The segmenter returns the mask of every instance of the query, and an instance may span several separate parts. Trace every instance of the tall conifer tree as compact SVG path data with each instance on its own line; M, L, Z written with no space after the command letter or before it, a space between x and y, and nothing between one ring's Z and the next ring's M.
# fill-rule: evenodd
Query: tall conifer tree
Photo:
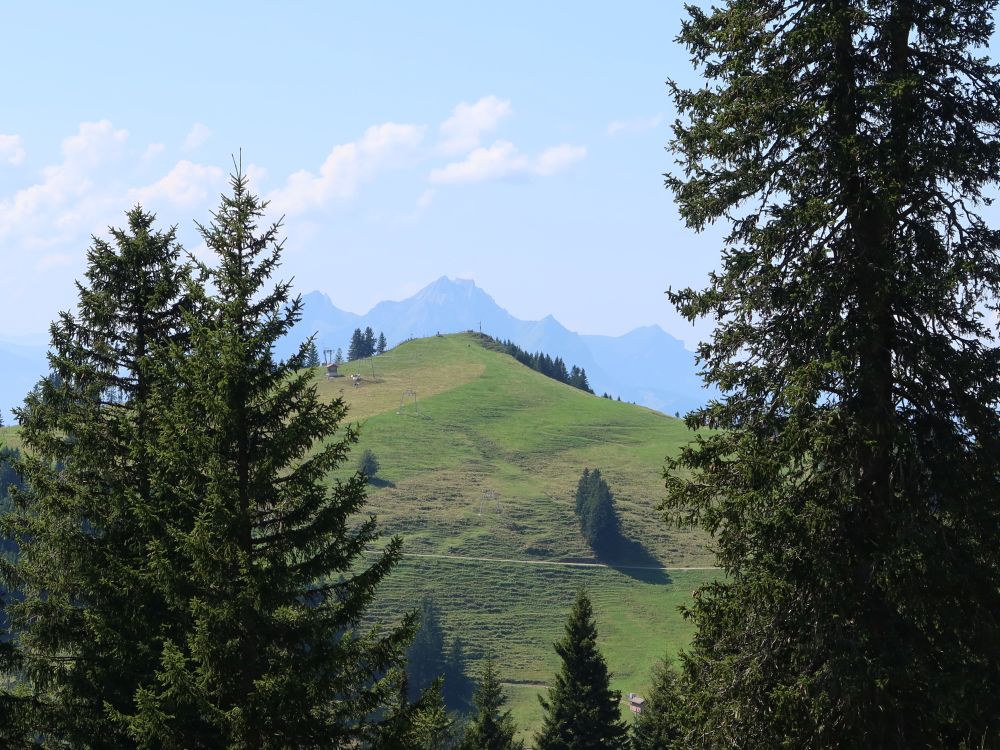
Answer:
M599 469L590 470L585 468L577 487L575 505L583 536L592 549L599 554L608 554L616 552L622 541L620 525L612 494Z
M340 426L347 409L341 400L320 401L313 373L303 369L309 346L283 362L273 359L273 347L300 317L301 300L289 300L288 284L268 285L281 256L277 225L259 226L266 206L248 191L246 176L237 171L210 225L199 228L217 264L201 269L214 292L210 297L200 285L199 314L191 318L188 347L175 346L162 358L163 384L153 398L166 428L150 446L158 474L151 492L157 508L183 508L184 522L164 524L159 545L150 549L152 582L170 604L169 618L178 627L162 632L163 648L156 675L139 691L137 710L123 719L142 748L352 748L377 734L372 717L393 699L396 690L390 669L401 662L409 627L380 632L361 631L358 624L378 585L399 558L400 541L393 539L371 565L360 565L360 555L377 538L374 517L358 520L365 501L365 479L358 475L330 484L329 471L343 464L357 435Z
M466 728L459 750L523 750L524 743L515 739L517 729L510 710L504 710L508 700L503 690L494 660L487 655L480 679L473 696L474 714Z
M713 533L725 577L701 590L690 612L698 631L684 664L687 711L697 721L688 746L906 748L1000 745L1000 418L1000 356L984 309L995 308L1000 290L1000 236L976 213L1000 173L1000 71L977 53L991 40L995 1L727 0L708 11L690 5L680 38L708 83L691 91L672 87L680 115L673 144L683 171L667 178L685 222L698 230L721 218L730 224L721 266L703 291L683 290L670 295L686 318L711 316L718 322L712 338L699 349L706 379L723 391L723 399L687 416L690 427L713 427L669 465L666 510L673 521L700 524Z
M642 712L637 716L632 727L632 750L668 750L683 748L683 708L678 676L668 662L664 661L654 667L652 676L653 680L651 689L642 708Z
M42 380L18 411L26 453L20 464L28 482L14 513L3 518L3 528L21 547L15 562L4 565L5 582L25 597L9 605L12 627L17 634L17 678L31 697L33 734L45 742L83 748L121 748L131 746L115 713L132 709L135 690L158 659L158 636L165 608L144 572L149 534L147 510L152 468L146 446L160 425L150 399L158 378L151 361L159 347L172 343L183 347L186 269L180 262L181 249L172 230L154 231L154 216L138 207L127 213L128 227L110 230L111 241L94 238L75 313L64 312L51 328L50 376Z
M627 744L628 734L620 713L620 692L610 690L610 677L606 663L597 646L597 632L590 599L582 590L576 598L567 623L565 636L555 644L555 649L562 661L562 665L546 698L539 697L544 712L543 727L534 742L537 750L622 750Z
M20 659L10 632L6 608L10 596L5 582L4 567L10 563L8 557L11 553L9 539L0 532L0 674L5 676L0 685L0 747L16 749L33 747L31 699L20 689L17 681L11 679L10 675L18 675L21 671ZM0 441L0 515L9 512L10 504L8 489L19 480L12 466L19 452L7 448Z
M457 636L452 638L446 654L444 656L444 665L442 694L445 704L449 711L466 714L470 707L470 703L474 690L474 684L466 672L466 657L462 640Z
M418 620L418 628L406 651L407 671L407 681L410 697L415 700L423 691L431 687L433 683L445 674L445 642L438 609L432 598L426 596L421 599Z

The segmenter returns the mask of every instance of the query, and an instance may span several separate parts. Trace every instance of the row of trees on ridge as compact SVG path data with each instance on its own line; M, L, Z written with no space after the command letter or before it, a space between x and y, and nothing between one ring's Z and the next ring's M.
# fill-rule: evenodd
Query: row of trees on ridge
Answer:
M526 366L551 378L589 393L594 393L589 384L585 370L574 365L568 371L564 361L558 356L553 359L550 355L542 352L529 353L509 340L501 341L489 339L490 346L513 357Z
M369 357L384 353L387 348L387 340L381 331L376 339L373 329L369 326L363 330L356 328L352 335L348 349L348 361Z

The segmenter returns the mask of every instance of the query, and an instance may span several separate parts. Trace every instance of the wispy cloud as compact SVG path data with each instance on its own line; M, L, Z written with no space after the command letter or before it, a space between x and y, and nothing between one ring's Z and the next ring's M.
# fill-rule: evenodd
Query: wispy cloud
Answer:
M435 184L454 184L480 182L521 175L551 176L586 158L586 148L564 144L548 148L534 158L521 153L514 144L508 141L498 141L488 148L482 147L475 149L462 161L449 164L430 173L430 181Z
M95 175L102 166L118 157L128 136L127 130L113 128L111 121L104 120L97 122L85 122L80 125L77 133L64 139L61 146L62 162L43 168L41 181L20 190L11 197L0 201L0 238L16 234L31 237L36 244L44 237L51 237L72 226L86 224L101 212L108 196L100 190L94 190Z
M654 129L664 122L665 117L662 113L656 115L625 120L614 121L609 124L607 128L607 132L609 136L613 136L624 133L631 133Z
M141 156L141 160L146 163L165 151L165 144L157 142L155 143L150 143L146 148Z
M532 171L541 176L550 176L562 171L585 158L588 152L585 147L563 144L545 149L537 158L532 167Z
M17 165L21 163L26 156L26 152L23 146L23 142L20 135L8 135L0 134L0 160L12 165Z
M512 113L510 100L502 100L495 96L491 95L482 98L473 104L461 103L455 107L450 117L443 122L439 128L442 140L439 147L442 152L448 155L452 155L468 151L479 146L482 136L496 129L500 121Z
M417 201L417 208L422 211L430 206L435 196L436 191L432 189L426 189L419 197Z
M181 160L161 179L150 185L129 191L130 198L148 206L155 207L165 201L178 206L186 207L198 205L206 201L212 193L217 192L223 185L225 174L221 168L199 164L186 160Z
M196 149L207 141L213 132L209 128L200 122L196 122L191 128L184 141L182 147L184 151L191 151Z
M416 156L416 151L423 139L426 127L409 124L386 123L368 128L360 139L333 147L317 174L303 169L290 175L284 186L270 194L271 209L283 214L294 214L323 208L335 201L353 198L361 184L382 172L412 166Z

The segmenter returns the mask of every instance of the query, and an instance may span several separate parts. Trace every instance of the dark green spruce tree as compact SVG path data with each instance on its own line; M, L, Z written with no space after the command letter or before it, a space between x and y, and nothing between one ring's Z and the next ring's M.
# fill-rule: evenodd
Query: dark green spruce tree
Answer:
M93 239L84 283L79 283L76 313L64 312L51 328L50 376L42 380L18 411L25 453L19 465L27 481L13 512L2 519L3 532L17 543L21 552L3 571L7 585L24 596L8 606L12 627L16 634L18 675L0 674L0 682L15 678L31 696L33 734L45 743L83 748L125 748L131 745L115 714L133 709L135 690L159 659L159 636L165 603L150 585L145 569L151 520L146 514L152 468L146 441L159 430L159 419L150 401L158 377L151 362L158 348L173 342L183 347L186 273L173 230L154 231L154 216L138 207L127 213L128 227L110 230L111 240Z
M444 665L442 695L446 706L449 711L465 714L468 712L474 689L474 684L467 674L466 656L462 640L457 636L452 638L446 654L444 656Z
M620 523L615 506L613 496L599 469L590 470L585 468L578 483L575 499L575 508L580 521L581 531L588 545L599 555L611 554L618 550L622 541Z
M347 358L349 362L366 356L365 351L365 343L364 336L360 328L356 328L349 343Z
M621 750L627 746L628 732L620 713L621 694L610 689L610 675L605 661L597 646L597 631L589 598L582 590L577 596L567 622L565 636L553 645L563 663L546 698L538 697L544 712L542 729L535 739L535 750Z
M697 231L720 219L729 225L720 267L705 290L670 293L686 318L712 317L717 328L699 352L707 382L720 388L722 398L686 417L691 428L710 428L668 465L666 511L674 522L701 525L713 534L724 577L700 590L690 611L697 633L683 661L685 714L693 720L686 747L1000 747L1000 358L991 317L1000 296L1000 236L978 213L1000 176L1000 70L981 55L994 30L995 1L726 0L709 11L690 5L679 38L707 82L689 90L672 86L679 115L672 144L681 168L667 178L685 222Z
M310 340L307 344L307 350L305 366L309 368L315 368L320 366L320 360L319 353L314 340Z
M409 622L393 630L371 631L359 625L378 585L400 557L400 540L393 539L371 565L360 555L377 537L374 517L364 518L365 480L359 475L331 483L330 472L345 463L356 432L341 425L347 409L340 399L327 403L318 397L314 373L303 369L309 348L305 344L288 360L275 360L273 348L300 317L301 300L289 300L289 284L269 282L280 260L279 226L261 224L265 205L248 191L246 176L237 171L210 224L199 228L216 264L200 269L206 280L191 291L198 299L197 314L190 316L187 346L173 346L159 358L162 386L153 392L153 402L164 426L150 446L156 469L151 506L160 522L157 543L149 548L150 583L169 604L170 629L161 629L162 647L156 671L137 693L136 710L121 717L141 748L354 748L378 735L375 716L395 699L398 683L392 679L410 634ZM163 508L182 508L182 514L164 515Z
M516 738L517 728L510 710L504 710L508 700L503 690L495 662L489 654L485 661L479 682L473 696L474 714L465 729L462 741L459 746L460 750L523 750L525 744Z
M373 329L369 326L365 328L365 329L362 335L362 357L369 357L374 355L376 350L376 338Z
M416 632L406 651L407 681L410 699L416 700L421 693L432 686L445 672L444 636L440 621L439 611L432 598L426 596L421 599Z
M387 348L387 341L385 337L383 332L380 331L377 341L376 350L377 354L382 354L386 352Z
M679 676L665 660L653 668L653 684L642 711L637 717L632 727L632 750L681 750L684 746L681 742L683 735L683 706L679 684Z
M7 605L12 599L5 583L6 577L4 568L10 564L14 546L8 538L0 534L0 674L5 675L0 685L0 747L16 749L34 747L32 731L32 702L30 696L21 686L18 679L10 677L21 673L21 664L10 629L6 609ZM10 511L9 491L18 485L19 479L14 467L20 452L8 448L0 441L0 515Z
M436 679L420 698L421 707L413 716L408 729L397 747L402 750L448 750L455 745L455 721L448 713L442 694L441 681Z

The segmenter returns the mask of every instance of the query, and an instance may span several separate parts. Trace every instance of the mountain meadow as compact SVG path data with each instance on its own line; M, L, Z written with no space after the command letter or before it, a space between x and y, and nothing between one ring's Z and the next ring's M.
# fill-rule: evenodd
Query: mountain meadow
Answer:
M260 187L268 171L238 154L216 210L194 214L195 244L140 203L86 249L86 268L58 289L47 354L15 326L0 352L0 414L15 402L15 427L0 425L0 748L107 750L983 750L1000 747L1000 240L995 201L1000 178L1000 66L994 61L998 0L864 2L860 0L685 3L675 37L695 75L666 66L672 110L644 122L670 140L667 173L650 152L643 180L664 181L676 204L629 234L630 177L587 168L618 159L583 134L603 131L620 144L634 125L583 126L575 106L555 124L568 140L540 151L492 136L511 103L492 96L458 107L437 127L389 121L332 150L318 173L291 171L285 190ZM508 290L532 316L561 295L611 331L621 302L653 292L700 332L696 354L656 325L612 337L575 334L554 319L517 320L471 281L442 277L405 300L377 303L363 316L337 309L324 293L296 294L293 278L326 279L349 305L373 302L363 284L410 294L423 274L463 268L472 250L509 277ZM104 120L63 141L64 168L44 168L45 182L0 201L0 235L22 221L66 232L79 221L50 200L58 192L96 204L84 135L128 136ZM586 54L600 74L561 54L577 13L560 15L557 33L535 23L541 3L524 26L549 51L585 90L586 108L607 106L599 78L632 98L611 54ZM574 166L558 188L563 220L534 198L535 213L508 212L484 182L511 193ZM673 223L718 244L718 260L694 275L665 261ZM390 162L410 212L374 210L353 200ZM186 160L149 190L114 190L119 199L200 194L177 181L224 174ZM394 72L420 100L424 54L393 53ZM35 271L56 270L74 258L30 233L20 247L45 252ZM253 112L277 114L286 148L288 122L314 123L279 103ZM324 83L299 89L349 112L350 102ZM437 233L419 235L424 222L462 238L441 256ZM19 135L0 134L12 166L26 156ZM217 92L231 88L198 59L197 71ZM340 24L368 52L386 28L366 35ZM33 277L16 275L7 292L34 294ZM297 272L284 274L285 218ZM599 44L619 38L603 15ZM698 255L705 245L683 243L674 257ZM490 62L510 58L506 35ZM416 24L390 41L424 37ZM547 100L565 87L538 85ZM600 232L597 213L617 220Z
M495 655L520 727L528 733L537 729L542 714L536 696L555 671L559 660L552 648L577 590L584 586L593 598L602 647L613 675L612 686L625 694L647 690L652 664L686 644L692 632L678 611L696 587L716 575L705 535L697 530L666 528L656 508L663 494L662 463L691 437L683 422L650 409L587 394L532 371L509 356L486 348L489 339L472 332L411 340L377 357L349 362L340 368L341 377L320 380L320 392L328 398L341 397L351 406L347 417L362 424L358 452L371 449L381 466L370 490L368 506L386 535L399 534L404 538L404 561L384 583L373 611L377 617L392 618L428 595L440 606L444 631L463 640L475 666L489 650ZM613 492L626 543L609 559L597 559L583 539L572 501L583 468L601 468Z
M552 645L562 633L566 616L579 589L591 595L602 648L611 670L613 689L643 694L650 686L652 664L686 646L693 631L678 609L690 601L692 590L718 576L705 534L697 529L668 529L656 508L663 495L662 463L691 438L682 421L647 408L589 394L533 371L502 351L489 336L468 332L409 340L379 355L344 363L333 378L322 365L313 369L321 400L343 399L348 408L346 421L360 426L360 440L331 482L346 481L365 451L376 456L378 468L369 485L365 512L376 515L383 542L396 534L403 539L403 560L382 583L365 622L392 625L428 596L438 608L446 641L458 637L465 647L467 676L477 676L488 653L494 658L521 735L527 741L540 727L542 712L538 700L560 664ZM612 490L622 536L615 550L598 558L584 539L574 508L574 493L583 468L599 468ZM20 448L18 427L1 427L0 440L9 448Z

